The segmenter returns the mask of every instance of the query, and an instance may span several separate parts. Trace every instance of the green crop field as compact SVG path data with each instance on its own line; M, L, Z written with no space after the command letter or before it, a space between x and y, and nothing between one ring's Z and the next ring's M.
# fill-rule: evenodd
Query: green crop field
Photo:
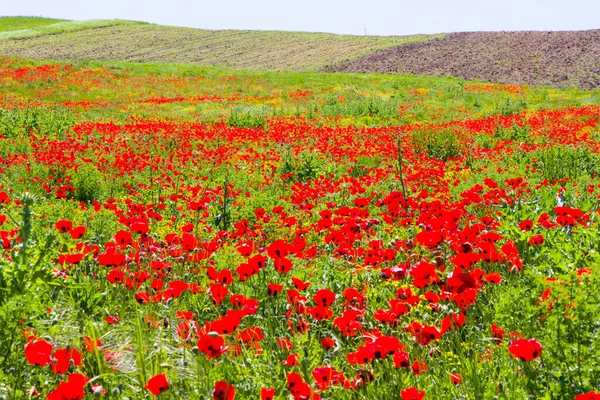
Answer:
M0 32L14 31L17 30L33 29L49 25L58 24L56 23L66 22L66 20L54 19L50 18L32 17L0 17Z

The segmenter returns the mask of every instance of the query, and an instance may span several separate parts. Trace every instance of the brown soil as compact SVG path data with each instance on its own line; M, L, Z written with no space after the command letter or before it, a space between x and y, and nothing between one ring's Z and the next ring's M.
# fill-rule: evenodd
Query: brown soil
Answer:
M600 87L600 30L578 31L543 32L537 31L507 32L473 32L449 34L443 38L420 43L411 43L378 51L374 53L337 66L326 68L330 72L349 72L394 73L439 76L452 76L460 78L519 85L544 85L556 87L576 87L587 89Z

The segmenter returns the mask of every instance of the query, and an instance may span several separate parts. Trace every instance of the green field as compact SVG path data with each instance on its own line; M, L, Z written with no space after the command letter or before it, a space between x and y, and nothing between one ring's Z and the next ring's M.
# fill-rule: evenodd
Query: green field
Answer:
M34 17L0 17L0 32L5 32L19 30L33 29L55 24L63 22L66 22L66 20L48 18Z

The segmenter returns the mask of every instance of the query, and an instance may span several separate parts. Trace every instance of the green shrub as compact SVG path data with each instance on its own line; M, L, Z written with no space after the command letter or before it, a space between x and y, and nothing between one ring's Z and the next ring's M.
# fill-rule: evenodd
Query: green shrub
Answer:
M509 128L505 128L501 126L497 126L496 130L494 134L494 138L506 140L515 140L523 142L530 141L532 132L529 125L522 125L514 124Z
M236 107L231 111L226 124L233 127L254 129L261 128L265 128L267 123L266 120L267 111L263 108L255 107Z
M75 120L73 114L65 107L41 108L25 107L27 108L4 109L0 109L0 134L5 137L10 138L27 136L31 133L42 136L58 139L64 139L67 132L74 124Z
M103 194L103 190L101 182L104 179L102 175L93 165L85 164L75 171L71 177L71 185L76 189L72 197L78 201L90 203L95 200L100 200Z
M591 152L588 147L577 148L570 146L552 146L534 152L531 156L536 162L534 165L539 169L545 178L551 182L557 180L561 180L568 178L575 180L585 175L591 176L600 174L600 156Z
M426 154L430 157L439 159L445 161L451 158L455 158L459 155L463 153L463 146L456 132L452 129L446 129L436 132L424 129L416 131L413 134L412 140L415 153L422 153Z

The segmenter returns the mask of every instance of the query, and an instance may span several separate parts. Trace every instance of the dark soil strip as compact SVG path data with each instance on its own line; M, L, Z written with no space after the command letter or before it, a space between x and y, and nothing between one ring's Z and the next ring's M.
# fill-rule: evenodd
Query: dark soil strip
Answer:
M474 32L450 34L443 38L420 43L413 43L378 51L373 54L333 67L327 68L328 72L365 72L411 74L437 76L448 76L517 85L544 85L556 87L576 87L587 89L600 87L600 30L580 31L540 32L536 31L508 32Z

